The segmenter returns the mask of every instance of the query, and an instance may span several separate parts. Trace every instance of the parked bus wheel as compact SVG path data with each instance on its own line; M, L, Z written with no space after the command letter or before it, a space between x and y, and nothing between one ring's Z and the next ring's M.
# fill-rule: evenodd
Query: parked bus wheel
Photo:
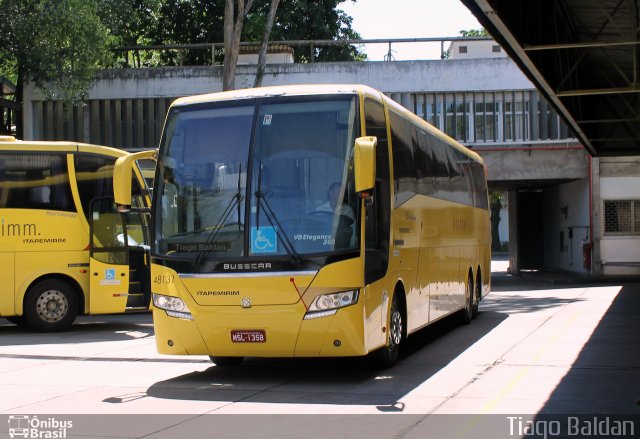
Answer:
M376 352L378 365L383 368L389 368L396 364L399 358L400 348L403 339L404 323L403 315L398 303L398 291L396 291L392 299L388 332L388 340L387 345L382 347Z
M479 268L476 275L475 294L475 298L474 302L472 306L472 318L476 318L479 311L479 304L481 299L482 283L481 273Z
M217 366L222 367L232 367L237 366L243 361L244 357L233 357L213 356L209 356L210 360Z
M29 290L25 298L24 307L24 318L27 324L36 331L45 332L59 331L67 329L72 325L78 313L78 300L74 288L64 281L57 279L47 279L34 284Z
M12 316L8 317L3 317L11 323L16 325L20 326L24 324L24 320L22 316Z
M464 308L462 311L462 317L461 322L464 324L469 324L473 317L473 301L474 289L473 278L470 272L468 279L465 289L465 303Z

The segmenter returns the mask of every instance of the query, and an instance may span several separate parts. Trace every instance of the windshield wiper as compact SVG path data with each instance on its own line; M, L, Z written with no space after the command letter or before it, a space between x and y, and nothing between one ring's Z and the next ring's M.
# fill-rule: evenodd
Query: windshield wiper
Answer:
M239 233L242 229L241 216L241 203L243 199L243 196L241 188L241 177L242 173L241 170L242 166L240 163L238 174L237 191L227 205L222 214L205 240L204 243L208 244L213 242L226 224L227 220L232 213L234 208L237 208L237 223ZM205 253L210 252L206 248L197 253L194 266L199 267Z
M276 235L289 256L290 256L295 265L299 265L301 261L300 256L291 242L286 232L278 220L277 217L269 205L266 199L265 194L262 190L261 186L262 164L259 162L258 181L258 187L255 193L258 202L256 214L256 227L258 231L260 226L259 217L261 205L264 210L265 215L271 226L275 231Z

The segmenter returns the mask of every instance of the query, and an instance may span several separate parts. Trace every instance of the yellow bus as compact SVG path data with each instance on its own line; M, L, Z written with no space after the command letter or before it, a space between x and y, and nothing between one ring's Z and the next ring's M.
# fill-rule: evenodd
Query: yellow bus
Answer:
M363 356L370 353L386 367L396 363L401 345L408 335L448 315L459 313L464 321L470 321L490 286L490 227L485 169L481 158L374 89L360 85L313 85L240 90L178 99L169 110L160 146L152 206L151 273L154 324L158 351L165 354L206 354L218 365L235 365L244 357L318 357ZM125 210L129 204L127 178L115 180L116 201Z
M38 331L55 331L67 329L79 314L119 313L131 309L147 309L150 302L148 251L148 214L141 211L121 213L116 210L113 198L113 173L115 161L122 156L137 157L124 151L102 146L67 142L42 142L20 141L4 135L0 140L0 315L17 324L25 324ZM134 206L148 209L150 201L142 173L137 168L129 175L135 175L132 181ZM152 152L143 152L142 156L148 157Z

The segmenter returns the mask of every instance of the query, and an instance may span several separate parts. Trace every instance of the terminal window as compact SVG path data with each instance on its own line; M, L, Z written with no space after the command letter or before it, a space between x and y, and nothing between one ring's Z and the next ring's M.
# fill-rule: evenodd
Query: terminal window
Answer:
M604 200L604 230L605 234L640 234L640 200Z

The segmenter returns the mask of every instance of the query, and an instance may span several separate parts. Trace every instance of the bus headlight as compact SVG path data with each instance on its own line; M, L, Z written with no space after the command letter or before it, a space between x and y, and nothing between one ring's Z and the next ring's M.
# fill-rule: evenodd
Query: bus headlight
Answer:
M306 315L305 314L305 319L317 318L335 314L336 310L340 308L355 304L358 300L358 290L351 290L342 292L330 294L320 295L316 297L310 306Z
M192 316L189 309L182 299L176 297L157 294L153 294L153 303L156 308L163 309L169 316L184 319L193 320Z

